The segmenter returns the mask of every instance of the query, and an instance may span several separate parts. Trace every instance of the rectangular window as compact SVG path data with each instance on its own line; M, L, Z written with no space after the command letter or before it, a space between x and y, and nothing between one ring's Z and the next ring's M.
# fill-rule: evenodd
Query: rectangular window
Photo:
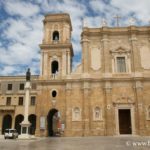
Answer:
M21 83L20 86L19 90L20 88L20 90L24 90L24 83Z
M11 97L7 97L6 102L7 107L8 106L11 105Z
M18 105L22 106L23 104L23 97L19 97L18 101Z
M117 57L117 72L126 72L126 66L125 57Z
M32 106L35 105L36 97L35 96L31 96L31 103L30 103Z
M7 90L12 90L12 84L8 84Z

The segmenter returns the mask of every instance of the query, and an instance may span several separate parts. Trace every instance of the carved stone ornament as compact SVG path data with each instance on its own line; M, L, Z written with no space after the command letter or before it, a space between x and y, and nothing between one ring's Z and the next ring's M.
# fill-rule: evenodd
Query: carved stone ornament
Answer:
M113 54L116 53L120 54L125 53L127 54L131 52L128 47L118 46L120 47L113 48L115 49L109 51Z
M121 93L123 94L119 94L121 95L114 99L116 100L113 100L113 103L116 103L123 104L121 103L126 104L130 104L134 103L134 101L132 97L134 96L128 96L128 94L126 93Z

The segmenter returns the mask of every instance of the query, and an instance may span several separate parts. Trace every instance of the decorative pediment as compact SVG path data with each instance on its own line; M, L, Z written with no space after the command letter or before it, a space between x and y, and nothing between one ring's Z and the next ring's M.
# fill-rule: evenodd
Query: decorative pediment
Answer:
M118 54L127 53L125 54L129 53L130 53L130 52L129 48L124 47L120 46L112 50L109 51L112 53L116 53Z
M121 94L117 97L116 97L114 101L113 99L113 103L116 104L122 104L122 103L126 104L130 104L134 103L133 96L128 96L128 94L127 93L123 93Z

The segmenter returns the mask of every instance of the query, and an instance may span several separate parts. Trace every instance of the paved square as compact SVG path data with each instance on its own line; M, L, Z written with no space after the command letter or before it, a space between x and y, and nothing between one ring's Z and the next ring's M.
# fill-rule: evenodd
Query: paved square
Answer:
M127 136L125 137L63 137L43 138L39 138L35 140L18 140L20 139L14 140L8 140L0 139L0 150L149 150L150 148L150 137L135 137Z

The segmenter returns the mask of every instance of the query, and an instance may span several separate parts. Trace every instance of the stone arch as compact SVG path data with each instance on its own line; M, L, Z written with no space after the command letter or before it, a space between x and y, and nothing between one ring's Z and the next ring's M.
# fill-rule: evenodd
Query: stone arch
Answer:
M53 41L59 41L59 32L55 30L53 33Z
M60 126L60 120L59 111L56 109L54 108L50 110L47 116L47 122L48 136L54 136L58 135Z
M29 128L29 134L34 135L35 134L36 126L36 115L34 114L30 114L28 118L28 119L31 124Z
M16 116L15 119L15 129L17 130L18 134L21 134L21 127L20 123L24 120L24 116L21 114L20 114Z
M11 128L12 126L12 116L9 114L8 114L3 117L2 130L2 134L4 134L5 129Z
M56 74L58 72L59 68L59 64L57 60L53 60L55 61L52 61L51 66L51 72L52 74Z

